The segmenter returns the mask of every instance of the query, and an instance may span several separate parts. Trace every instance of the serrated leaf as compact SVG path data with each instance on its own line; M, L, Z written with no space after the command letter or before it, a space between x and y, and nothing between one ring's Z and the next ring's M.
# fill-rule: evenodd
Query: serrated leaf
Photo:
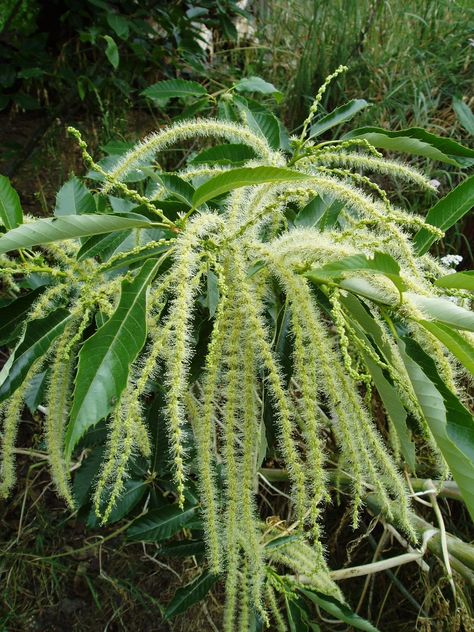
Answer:
M218 581L219 577L208 572L204 571L201 575L185 586L177 590L172 600L168 605L163 614L163 618L166 620L171 618L186 611L189 607L202 600L209 591L212 586Z
M146 301L147 289L158 269L160 263L152 260L146 262L132 281L123 280L120 302L114 313L104 325L91 337L85 342L80 352L71 413L65 439L65 450L68 457L86 431L97 423L100 419L105 418L118 400L127 383L130 365L134 361L146 341Z
M474 135L474 115L469 106L460 99L453 97L453 110L454 110L459 122L470 135Z
M171 174L159 173L161 174L157 174L159 180L167 191L182 202L190 206L192 206L193 197L195 190L193 186L178 176Z
M158 509L154 509L150 511L144 516L138 518L127 531L128 539L151 542L158 542L169 538L179 531L196 516L197 507L193 506L182 510L176 505L170 505Z
M13 229L22 224L23 220L23 213L18 194L11 184L9 178L0 174L0 222L9 230Z
M273 113L265 111L253 111L246 109L245 115L248 126L252 131L264 137L272 149L276 150L280 148L281 142L281 132L279 122Z
M435 282L436 286L444 288L451 288L464 289L474 291L474 271L465 271L457 273L450 274L440 278Z
M379 632L379 630L368 621L364 619L354 612L346 605L340 602L332 596L322 594L322 593L299 588L300 592L316 605L326 611L333 617L357 629L366 632Z
M192 164L216 164L223 165L244 163L257 157L253 149L244 144L230 144L218 145L203 151L194 157L190 162Z
M75 472L73 484L73 495L77 507L80 508L88 502L93 484L100 470L104 455L104 446L96 446L93 450L84 460L78 470Z
M118 246L131 234L130 230L126 231L120 231L106 234L94 235L86 240L81 247L77 255L77 260L81 261L87 258L94 257L106 251L113 250Z
M132 214L126 216L97 214L84 215L55 218L41 219L31 223L22 225L8 232L0 238L0 255L13 250L25 248L61 240L65 240L105 233L132 228L149 228L152 222L143 216Z
M467 339L463 337L454 329L440 322L426 321L421 320L417 322L421 325L442 342L446 347L463 365L466 369L474 375L474 347Z
M272 84L259 77L255 76L245 78L241 79L234 87L237 92L246 92L251 93L255 92L268 95L269 94L273 95L277 97L283 97L282 93Z
M360 254L349 256L342 259L325 265L320 268L314 268L304 273L304 276L314 283L318 284L344 277L345 274L353 272L366 271L382 274L391 280L400 292L404 290L404 283L399 275L400 269L398 263L389 255L379 252L375 252L373 258Z
M407 292L403 295L408 299L422 312L433 319L439 321L444 324L449 325L457 329L474 331L474 313L462 307L447 299L440 297L426 297L411 292Z
M420 128L410 128L394 132L376 127L363 127L354 130L345 135L343 139L364 138L375 147L409 154L422 156L459 167L468 167L474 164L474 150L467 148L448 138L439 137Z
M120 60L119 53L117 45L115 41L112 37L108 35L103 36L106 41L106 48L105 53L108 60L116 71L117 67L118 68Z
M120 520L129 514L138 504L145 494L149 486L145 480L136 480L129 477L124 483L124 488L120 496L112 510L107 522L107 524L112 524ZM95 512L92 508L87 521L88 528L96 528L100 522ZM106 504L106 500L104 500L104 505Z
M78 178L74 176L61 187L57 194L54 215L57 216L79 215L85 213L95 213L96 209L94 198L87 188Z
M171 79L158 82L150 86L141 92L142 95L152 100L160 103L161 105L171 98L201 97L207 95L206 89L198 83L193 81L178 79Z
M5 345L18 335L18 330L22 323L23 319L28 313L33 303L40 295L44 291L44 287L39 287L32 291L21 296L15 300L0 308L0 345Z
M416 395L433 436L457 483L472 519L474 519L474 419L469 412L446 386L440 377L435 362L421 348L414 340L406 337L399 341L399 347Z
M208 201L218 196L240 187L251 186L268 183L275 183L297 181L310 179L310 176L300 172L285 168L260 166L262 167L243 167L224 172L210 179L201 186L197 188L193 196L193 206L196 208Z
M426 218L426 222L445 231L451 227L467 213L471 210L474 205L474 174L462 182L454 189L436 203L428 212ZM425 254L431 246L438 238L427 230L423 228L418 231L414 238L415 253L419 256Z
M310 138L316 137L334 127L352 119L356 114L370 105L368 102L363 99L355 99L337 108L311 126L310 133Z
M71 317L68 311L64 309L58 309L44 318L30 321L27 325L24 335L0 374L0 401L6 400L23 382L29 370L35 361L42 357L48 350L55 338L61 334Z

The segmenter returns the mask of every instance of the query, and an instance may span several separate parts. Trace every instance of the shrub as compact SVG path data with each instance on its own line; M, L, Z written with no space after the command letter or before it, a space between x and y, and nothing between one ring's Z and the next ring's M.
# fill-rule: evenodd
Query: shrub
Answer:
M462 376L474 370L474 315L468 310L473 273L454 273L426 251L470 205L472 178L435 205L425 219L394 207L381 187L361 171L401 178L431 192L432 184L418 171L382 156L374 145L419 148L463 165L472 162L473 151L417 130L393 136L382 130L353 132L346 139L316 143L317 132L351 117L351 103L311 127L327 81L318 93L299 137L288 139L280 122L262 106L231 91L220 99L220 118L184 120L152 134L111 164L95 164L77 130L70 130L79 142L90 177L101 184L94 196L75 178L58 197L56 217L34 221L22 217L18 199L6 179L2 179L3 219L7 231L0 239L3 281L10 295L30 289L4 307L3 342L17 342L2 373L1 395L3 418L1 489L5 496L13 487L16 433L24 400L33 409L44 401L46 442L56 491L71 507L83 503L92 484L92 507L101 524L116 520L143 503L146 483L162 493L128 530L130 538L162 541L185 527L203 536L208 569L188 591L186 606L224 576L226 589L224 630L240 629L247 630L250 620L274 618L277 629L287 629L279 609L278 594L283 593L289 616L308 621L305 598L347 614L340 591L332 580L324 556L322 521L329 496L327 454L335 443L339 481L344 476L352 497L352 523L356 527L363 502L371 492L387 520L394 521L413 542L418 537L410 516L409 493L399 468L415 473L415 443L432 451L441 473L451 469L472 515L474 511L471 415L460 401ZM257 505L258 474L267 456L284 465L290 485L293 524L266 522ZM106 419L105 449L93 485L89 471L73 488L69 469L76 449L94 445L92 434ZM169 173L161 172L154 156L179 142L204 142L216 136L228 142L191 155L188 166ZM383 405L387 426L378 424L372 413ZM170 617L184 608L180 598L166 611ZM269 91L256 79L248 90ZM140 469L146 471L138 494L136 483ZM292 568L294 575L279 575L280 567ZM135 190L126 183L140 180Z

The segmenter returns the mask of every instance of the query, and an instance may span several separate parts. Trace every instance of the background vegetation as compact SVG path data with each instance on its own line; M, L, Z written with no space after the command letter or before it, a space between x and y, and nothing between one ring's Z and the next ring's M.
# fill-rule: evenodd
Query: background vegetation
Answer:
M91 139L93 155L112 155L150 131L184 115L192 116L213 105L195 95L184 100L168 99L150 89L159 80L178 77L198 81L216 98L242 78L258 75L273 83L281 93L262 97L292 130L298 130L317 87L342 62L350 71L336 80L325 94L322 111L328 111L350 99L363 98L374 105L360 112L357 126L372 125L394 130L415 126L471 144L474 127L472 112L472 27L474 12L471 2L420 0L408 2L343 0L251 3L243 10L233 1L184 3L79 1L45 2L2 0L0 4L0 172L11 177L26 210L38 216L49 214L56 203L56 192L72 173L84 173L80 153L64 131L72 123ZM1 569L3 605L0 609L0 628L12 632L27 630L212 630L220 608L220 587L215 589L206 605L196 605L186 617L169 624L161 621L161 611L178 587L196 574L196 559L160 558L152 548L132 543L121 537L127 523L119 520L107 529L99 529L82 514L71 515L53 493L34 416L23 422L21 444L32 448L18 458L21 479L11 500L1 507ZM367 579L351 579L343 586L355 609L385 630L412 630L415 624L422 630L464 629L452 611L450 590L442 566L432 558L428 574L412 564ZM382 531L367 511L359 530L353 533L344 505L335 504L329 511L326 526L331 567L366 563L376 555L388 556L400 551L396 542L387 539L382 550L374 550ZM462 254L465 268L473 268L474 225L468 214L440 244L438 254ZM465 512L447 493L440 503L447 530L469 542L474 534ZM445 193L463 178L457 168L419 159L412 159ZM431 205L431 200L392 183L392 195L413 210L424 211ZM261 494L284 514L284 497L275 502L275 491L270 484ZM343 630L345 626L329 618L320 625L323 630ZM185 151L169 155L170 164L177 164Z

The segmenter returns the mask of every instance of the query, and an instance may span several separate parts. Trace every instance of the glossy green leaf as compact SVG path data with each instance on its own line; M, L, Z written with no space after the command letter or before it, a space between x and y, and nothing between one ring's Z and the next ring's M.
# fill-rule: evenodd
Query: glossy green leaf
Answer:
M202 600L214 584L218 581L219 577L208 572L204 571L201 575L185 586L177 590L172 600L168 605L163 614L163 618L167 620L186 611L188 608Z
M164 106L171 97L172 98L201 97L207 95L207 91L203 86L196 82L182 79L170 79L157 82L141 92L142 95Z
M282 96L282 93L272 84L259 77L251 76L252 77L242 78L234 87L237 92L245 93L246 92L251 93L256 92L262 94L268 95L269 94Z
M61 334L70 318L69 312L64 309L58 309L44 318L30 321L27 325L24 335L0 374L0 401L6 400L23 382L34 362L40 358L47 352L55 338Z
M193 206L196 208L208 201L218 196L238 188L246 186L251 186L268 183L276 183L306 180L311 177L300 172L285 168L260 166L262 167L244 167L230 170L213 177L196 189L193 198Z
M423 156L427 158L460 167L468 167L474 164L474 150L463 146L449 138L439 137L420 128L410 128L394 132L376 127L363 127L354 130L345 135L343 139L358 138L364 138L375 147L393 151Z
M120 520L129 514L138 504L144 496L149 486L145 480L136 480L132 478L127 478L124 483L124 488L111 513L107 522L108 524L112 524ZM100 520L97 516L94 508L92 508L87 519L87 526L90 528L95 528L99 525ZM104 499L104 504L107 502Z
M301 593L316 605L326 611L333 617L353 627L353 628L367 632L379 632L379 630L368 621L364 619L354 612L346 605L340 602L331 596L325 595L319 592L307 590L299 587Z
M445 231L451 227L472 209L474 205L474 176L470 176L436 203L428 212L426 218L426 222ZM427 252L430 247L438 238L423 228L418 231L414 238L415 253L419 256Z
M353 277L351 278L343 279L338 282L338 285L342 288L350 292L361 296L383 305L392 305L393 301L383 289L371 283L365 278Z
M439 297L426 297L411 292L407 292L403 295L408 299L420 310L429 317L440 322L462 330L474 331L474 312L468 310L445 298Z
M119 215L88 214L84 215L55 218L41 219L31 223L21 225L0 237L0 255L13 250L26 248L60 240L65 240L132 228L142 228L149 227L152 223L146 218L137 214Z
M84 343L80 353L72 407L65 439L66 456L71 456L72 451L85 432L108 414L118 400L127 383L130 365L134 361L146 341L146 301L147 289L158 269L160 263L153 260L145 263L132 282L123 280L120 302L115 312L97 332Z
M363 99L355 99L337 108L310 127L310 138L318 136L337 125L341 124L350 120L358 113L371 105Z
M182 510L176 505L170 505L156 509L152 509L145 515L138 518L127 531L128 539L151 542L157 542L168 539L183 528L188 523L195 518L198 510L195 506L186 508Z
M474 346L454 329L440 322L426 321L417 321L421 325L442 342L446 347L459 361L466 369L474 375Z
M105 251L108 251L117 247L131 234L131 230L119 231L106 234L94 235L86 240L81 247L77 255L78 261L97 256Z
M108 35L103 36L106 41L106 48L105 53L108 60L115 70L118 68L120 60L119 51L117 45L115 41L112 37Z
M23 220L23 213L18 194L11 184L9 178L0 174L0 223L4 225L9 230L13 229L22 224Z
M400 351L424 415L436 442L451 471L454 478L458 485L470 515L474 520L474 419L470 413L446 386L441 378L434 362L413 339L406 337L399 341Z
M454 97L452 103L454 111L459 122L470 135L474 135L474 115L468 104L467 104L460 99Z
M403 281L399 275L400 269L398 263L389 255L379 252L375 252L373 258L360 254L349 256L342 259L325 265L320 268L313 268L303 274L313 283L319 284L341 278L348 273L364 271L368 271L384 275L392 281L400 292L404 289Z
M192 164L220 164L218 165L239 164L244 163L249 160L256 158L256 155L253 149L244 144L230 144L218 145L205 150L195 156L190 162Z
M164 174L159 173L158 177L165 189L172 195L191 207L195 190L193 186L181 178L173 174Z
M94 198L87 188L78 178L74 176L61 187L57 194L54 215L56 216L79 215L85 213L96 213L96 207Z
M25 403L32 414L38 409L38 407L44 400L49 377L48 370L45 370L35 375L30 381L25 393L24 398Z
M246 115L247 124L252 131L263 136L267 141L271 148L275 150L280 149L281 145L281 132L279 122L275 115L273 113L265 111L255 111L247 110Z
M91 491L95 480L99 473L104 456L104 446L96 446L92 451L88 450L88 455L83 460L79 469L75 472L73 484L73 493L76 506L80 508L87 504L91 495Z
M32 291L23 295L0 308L0 345L5 345L18 335L18 329L21 327L23 319L29 312L33 303L40 295L44 291L44 287L39 287Z
M328 208L322 196L318 195L309 202L309 203L300 210L294 221L295 226L302 228L310 228L316 226Z
M474 271L465 271L457 273L450 274L438 279L435 283L436 286L444 288L451 288L464 289L474 291Z

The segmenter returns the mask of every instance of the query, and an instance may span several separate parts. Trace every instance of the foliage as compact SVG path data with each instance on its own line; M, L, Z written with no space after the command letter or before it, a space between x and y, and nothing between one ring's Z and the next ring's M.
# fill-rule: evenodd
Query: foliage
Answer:
M459 382L473 369L474 325L470 276L452 281L452 270L418 247L417 234L439 240L450 223L449 201L436 203L426 219L393 206L385 192L361 170L403 179L434 195L432 183L412 167L384 158L363 134L317 144L313 123L330 80L345 69L340 68L319 90L299 137L289 138L281 122L260 103L241 94L279 95L262 79L237 84L217 100L217 117L181 120L153 134L116 159L94 163L78 131L73 129L96 190L89 190L74 177L58 197L55 217L35 221L23 215L8 181L2 181L0 256L2 276L10 301L3 309L7 319L23 317L24 326L11 332L12 353L0 376L0 397L3 415L1 490L6 496L14 485L14 458L17 430L24 401L45 405L45 434L53 480L60 497L87 514L89 524L113 522L129 514L136 517L128 531L129 538L163 543L164 554L179 555L165 540L184 529L191 537L181 554L205 556L203 574L177 593L164 614L169 618L203 597L219 577L225 581L224 631L258 629L271 619L278 630L316 629L310 603L358 629L376 629L349 609L326 564L321 528L329 493L327 463L332 441L337 446L338 476L348 475L354 527L368 492L373 491L381 511L415 541L419 530L410 513L409 492L399 469L416 474L415 447L430 448L441 474L450 468L473 517L474 443L472 416L464 405ZM267 456L284 465L291 484L292 521L265 522L257 509L258 473ZM147 96L156 99L194 97L212 107L213 99L185 80L156 84ZM186 166L165 173L156 161L157 154L185 141L193 143ZM324 119L325 130L360 110L352 102ZM88 455L72 483L71 460L82 450ZM474 200L473 179L464 181L463 200ZM215 136L230 143L195 151ZM474 152L455 144L459 155L471 160ZM419 141L420 131L407 129L402 136ZM386 413L385 426L375 420L381 405ZM404 142L398 149L409 152L419 144ZM443 143L430 135L430 147Z
M201 75L206 59L203 26L219 31L226 39L235 39L235 29L231 17L244 14L233 0L221 0L217 3L203 0L196 4L189 4L178 1L161 3L151 1L132 3L122 0L88 0L82 3L75 0L52 0L46 3L33 0L14 2L3 0L0 4L0 10L5 17L0 24L0 56L2 60L0 79L0 109L14 107L27 110L60 105L61 109L74 109L73 104L81 101L97 109L108 119L110 110L116 102L130 99L137 90L143 89L156 74L174 74L179 65L186 71Z

